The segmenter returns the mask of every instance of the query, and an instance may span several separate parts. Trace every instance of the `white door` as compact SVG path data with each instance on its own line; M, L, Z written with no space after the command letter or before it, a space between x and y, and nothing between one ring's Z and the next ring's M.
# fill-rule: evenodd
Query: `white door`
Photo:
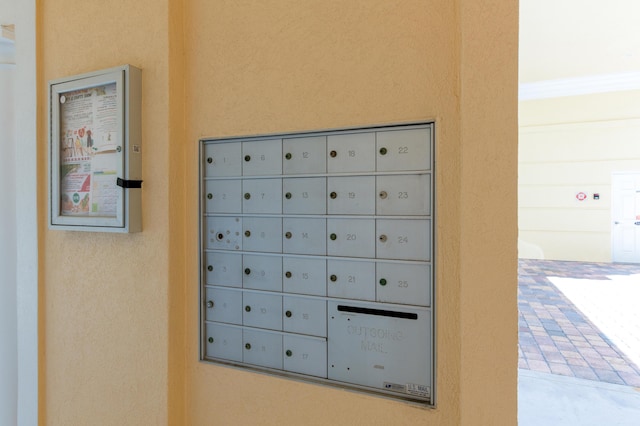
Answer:
M612 258L614 262L640 263L640 173L614 173L612 176Z

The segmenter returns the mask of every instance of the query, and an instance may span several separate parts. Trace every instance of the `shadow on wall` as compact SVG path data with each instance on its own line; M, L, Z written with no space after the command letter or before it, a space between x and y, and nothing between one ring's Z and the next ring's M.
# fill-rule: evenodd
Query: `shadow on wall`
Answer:
M519 237L518 242L518 258L529 259L545 259L543 251L541 247L537 245L521 239Z

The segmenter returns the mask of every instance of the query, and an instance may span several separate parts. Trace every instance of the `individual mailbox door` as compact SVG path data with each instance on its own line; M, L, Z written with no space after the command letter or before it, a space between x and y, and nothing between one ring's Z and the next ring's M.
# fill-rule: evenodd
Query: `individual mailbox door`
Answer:
M207 321L214 321L240 325L242 322L242 306L243 296L241 291L233 289L229 289L206 287L205 316Z
M326 214L326 178L290 178L283 180L283 212L286 214Z
M430 295L431 293L431 277L430 264L395 263L379 262L376 265L376 281L377 285L376 294L376 301L383 302L427 306L431 305Z
M209 213L237 213L241 212L242 205L241 200L241 180L210 180L205 182L205 211Z
M289 332L318 336L326 336L326 300L295 296L283 296L283 330Z
M282 292L282 265L280 257L253 255L245 255L243 257L243 287L252 289Z
M358 172L371 172L375 171L375 133L370 132L366 133L342 134L327 137L327 169L329 173Z
M244 179L242 186L242 213L261 213L280 214L282 211L282 179Z
M304 218L283 218L283 251L286 253L299 254L326 255L326 219Z
M365 257L375 257L375 221L372 219L327 219L327 251L328 255L333 256Z
M244 307L242 311L243 319L243 325L248 326L276 330L282 330L282 296L273 294L263 293L255 293L245 291L243 294L243 303Z
M282 218L251 217L243 217L243 229L242 233L243 239L243 248L247 251L270 252L281 252L282 248Z
M431 396L430 384L431 358L430 335L430 314L427 309L394 307L373 303L360 303L328 301L328 378L335 380L358 384L405 395L427 399Z
M284 257L282 262L283 268L283 291L289 293L305 294L321 296L326 296L326 263L325 259L304 258L292 257Z
M327 260L327 293L329 297L366 300L375 300L375 262L365 261Z
M240 217L221 217L207 217L205 234L206 242L206 248L211 249L234 250L242 250L242 238L241 234L242 224Z
M265 331L245 329L243 331L243 362L260 366L279 369L283 369L282 335Z
M327 180L327 208L329 214L343 214L350 215L354 214L371 215L375 214L375 176L357 176L355 177L329 177Z
M377 176L376 181L377 192L376 211L378 215L431 215L430 198L430 175L424 174L422 175L407 175Z
M326 136L308 137L283 139L283 174L303 174L326 173Z
M210 285L218 285L232 287L242 287L242 255L240 254L219 252L213 253L210 252L206 254L206 259L204 267L205 273L205 284Z
M386 220L378 219L376 225L378 238L377 239L377 257L385 259L421 260L426 261L430 260L430 220L393 220L395 219Z
M204 151L204 160L205 176L210 177L241 176L241 171L242 167L241 160L241 144L238 142L232 142L230 143L217 143L205 144Z
M430 128L419 128L421 129L399 130L383 131L377 132L377 171L398 171L421 170L430 170L431 158L431 135Z
M206 356L212 358L218 358L240 362L242 362L243 357L242 348L243 341L242 328L226 325L215 323L217 324L208 323L206 326L206 334L205 338L206 346Z
M244 142L242 144L242 174L245 176L268 175L278 175L282 173L282 150L281 139L267 140Z
M323 378L327 378L327 346L326 339L286 334L283 337L284 361L284 370Z

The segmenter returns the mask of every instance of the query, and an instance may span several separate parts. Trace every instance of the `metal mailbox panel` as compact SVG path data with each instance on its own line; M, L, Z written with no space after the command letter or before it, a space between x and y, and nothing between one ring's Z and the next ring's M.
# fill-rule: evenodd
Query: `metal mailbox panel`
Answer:
M327 294L331 297L375 301L375 262L366 261L327 260Z
M343 302L328 301L328 378L339 381L353 383L415 397L427 399L431 396L431 351L429 331L430 327L430 313L427 309L390 307L384 304Z
M326 301L324 300L301 297L289 296L283 296L283 330L289 332L326 337Z
M299 254L326 255L326 220L313 218L283 218L283 250L286 253Z
M322 258L318 259L308 258L284 257L282 264L283 272L284 276L283 281L283 291L289 293L304 294L322 296L326 296L326 260Z
M376 221L377 241L377 257L385 259L416 260L428 261L431 257L430 248L430 221L421 219L398 220L394 219L384 220L380 219Z
M431 215L430 196L430 175L425 174L423 175L409 175L377 176L376 181L377 192L376 203L376 213L379 215Z
M242 346L243 340L242 329L238 327L234 327L226 325L210 323L206 325L206 337L205 335L206 347L205 352L207 357L218 358L240 362L243 360Z
M409 264L378 262L376 265L376 301L383 302L427 306L431 305L430 295L431 293L431 272L430 265L424 264Z
M352 172L371 172L375 171L376 158L375 153L375 132L366 133L344 134L327 137L327 169L329 173Z
M327 254L334 256L367 257L375 257L375 221L372 219L327 219Z
M377 171L398 171L421 170L430 170L431 166L431 133L429 128L418 128L420 129L380 131L376 133L377 160Z
M243 361L247 363L272 368L279 369L283 369L282 335L265 331L246 329L243 330Z
M241 234L242 226L242 220L238 217L208 217L206 220L206 228L205 232L206 244L206 248L211 249L234 250L242 250L242 238Z
M243 292L243 303L244 307L241 311L244 325L254 327L276 330L282 330L282 296L273 294Z
M243 249L247 251L264 252L274 252L279 253L282 249L282 218L248 217L244 217L242 234L243 240Z
M326 339L314 338L288 334L283 335L284 363L284 370L323 378L327 378L327 346Z
M267 175L280 175L282 172L282 148L281 139L269 140L242 142L242 174L246 176Z
M371 215L375 214L375 176L357 176L355 177L329 177L327 180L327 209L329 214L344 214L349 215L354 214Z
M283 212L286 214L320 214L322 215L326 213L326 178L291 178L283 180Z
M243 280L243 288L247 288L270 291L282 291L282 263L279 257L255 255L245 255L243 257L243 266L242 270Z
M318 136L316 137L307 137L283 139L283 174L303 174L326 173L326 136Z
M212 177L241 176L241 171L242 167L241 160L241 144L236 142L224 143L206 144L204 148L204 168L205 176Z
M241 180L210 180L205 182L205 211L209 213L239 213L242 207L241 198Z
M241 291L230 289L206 287L205 313L206 321L214 321L240 325L242 322L242 307L243 295Z
M244 179L242 186L242 209L243 213L261 213L280 214L282 211L282 179Z
M231 287L242 287L242 255L233 253L215 252L217 253L206 253L206 261L204 265L205 275L205 284L210 285L219 285Z

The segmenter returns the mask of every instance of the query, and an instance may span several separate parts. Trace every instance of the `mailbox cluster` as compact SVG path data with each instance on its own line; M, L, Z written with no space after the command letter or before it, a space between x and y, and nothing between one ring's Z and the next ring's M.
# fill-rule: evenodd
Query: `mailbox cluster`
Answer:
M201 259L202 359L241 366L433 404L433 124L423 124L290 135L201 141Z

